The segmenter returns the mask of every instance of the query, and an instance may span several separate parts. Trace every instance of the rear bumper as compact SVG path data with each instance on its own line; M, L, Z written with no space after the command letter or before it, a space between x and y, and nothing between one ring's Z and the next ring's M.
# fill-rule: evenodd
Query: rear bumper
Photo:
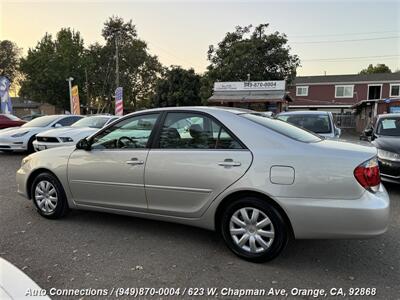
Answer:
M345 238L367 238L377 236L382 234L387 230L389 218L390 202L388 194L382 184L376 194L366 191L359 199L349 200L321 199L287 198L279 200L284 206L292 225L295 237L299 239L314 239Z

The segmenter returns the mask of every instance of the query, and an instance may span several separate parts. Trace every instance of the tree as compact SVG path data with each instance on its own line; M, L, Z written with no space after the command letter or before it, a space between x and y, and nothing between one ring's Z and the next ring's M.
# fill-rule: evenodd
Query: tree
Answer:
M363 75L367 74L382 73L392 73L391 69L387 66L384 64L378 64L375 66L372 65L372 64L368 64L370 65L365 69L361 70L359 74L363 74Z
M300 65L300 61L297 55L290 55L290 48L287 44L288 41L286 35L275 32L268 35L266 31L270 24L260 24L253 29L252 25L243 27L237 26L235 32L228 32L221 42L217 46L209 45L208 55L208 59L210 63L202 83L202 96L204 100L211 95L212 87L212 83L216 81L245 81L250 76L251 80L285 80L289 81L293 80L296 74L296 70Z
M69 28L63 28L58 32L55 41L49 33L45 35L35 48L29 50L26 58L21 59L20 69L23 73L25 77L21 84L20 94L35 101L42 102L46 102L63 108L69 111L69 92L66 78L70 77L74 78L73 85L77 84L80 89L80 95L81 105L87 101L83 90L85 78L84 51L83 40L78 32L73 31Z
M155 86L155 93L152 100L151 106L156 107L181 106L201 105L200 90L200 76L195 73L193 69L186 70L180 67L173 66L169 69L165 70L164 76L158 80Z
M134 110L148 106L154 90L154 85L162 70L162 67L156 56L153 56L148 53L147 44L142 40L138 38L135 26L132 21L124 22L123 18L115 17L111 17L105 22L102 34L106 42L104 49L90 49L100 52L101 59L107 68L102 71L107 81L102 84L105 89L105 96L111 109L111 103L115 88L115 49L117 44L119 53L119 85L123 87L125 108L130 110Z
M8 77L12 81L18 74L18 68L21 49L14 43L8 40L0 40L0 76L4 76Z

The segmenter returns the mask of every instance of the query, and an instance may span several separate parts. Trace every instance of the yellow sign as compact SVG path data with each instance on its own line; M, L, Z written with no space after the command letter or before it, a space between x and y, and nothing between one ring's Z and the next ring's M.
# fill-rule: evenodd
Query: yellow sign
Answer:
M74 86L73 86L71 90L72 98L72 114L76 115L80 115L80 103L79 99L78 86L76 85Z

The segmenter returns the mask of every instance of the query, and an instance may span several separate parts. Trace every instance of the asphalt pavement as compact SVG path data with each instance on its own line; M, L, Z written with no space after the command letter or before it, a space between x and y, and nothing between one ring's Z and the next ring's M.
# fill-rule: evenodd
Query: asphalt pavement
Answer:
M96 212L72 211L65 218L58 220L48 220L39 216L31 202L16 194L15 174L24 155L20 154L6 154L0 152L0 256L19 267L43 288L49 290L54 287L62 289L97 288L101 289L145 287L215 288L283 288L289 291L293 288L329 289L334 288L376 288L377 294L373 299L400 299L400 186L387 185L391 200L391 216L389 230L382 237L366 240L301 240L291 242L280 257L268 263L262 264L249 263L234 256L215 233L193 227ZM90 297L51 297L55 299L87 299ZM313 299L313 296L303 296L296 299ZM113 297L94 297L99 300ZM354 298L365 299L369 297L360 296ZM148 295L147 299L158 299ZM237 299L233 296L225 299Z

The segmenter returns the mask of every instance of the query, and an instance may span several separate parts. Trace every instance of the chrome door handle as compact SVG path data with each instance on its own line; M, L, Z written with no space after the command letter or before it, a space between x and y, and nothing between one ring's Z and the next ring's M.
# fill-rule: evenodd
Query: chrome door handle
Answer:
M241 163L240 162L236 162L231 159L225 159L223 162L219 162L218 165L221 166L228 167L232 167L241 166Z
M133 158L130 160L126 161L126 164L131 165L143 165L144 163L144 161L140 160L137 159L137 158Z

